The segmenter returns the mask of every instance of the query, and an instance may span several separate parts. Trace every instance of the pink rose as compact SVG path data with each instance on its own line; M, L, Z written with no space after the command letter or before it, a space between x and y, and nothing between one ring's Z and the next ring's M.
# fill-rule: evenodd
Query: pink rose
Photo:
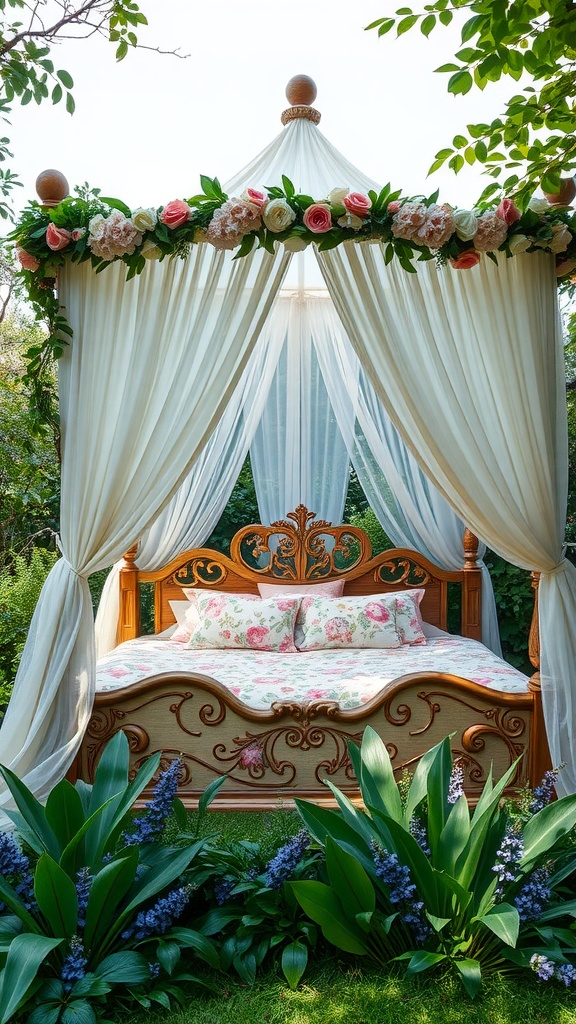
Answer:
M25 250L21 248L16 248L16 255L23 269L34 272L39 269L39 261Z
M162 222L171 229L175 229L185 223L191 217L191 209L186 202L179 200L173 200L164 207L160 216Z
M342 202L348 212L361 218L367 217L372 204L372 202L368 196L357 192L352 192L343 198Z
M521 212L510 199L505 198L501 202L496 211L496 215L502 219L507 225L511 225L521 218Z
M48 226L46 233L46 242L49 248L53 251L57 251L61 250L67 246L71 239L71 232L63 228L58 228L55 224L51 223Z
M388 622L390 618L390 614L383 604L376 602L370 602L366 604L365 613L368 618L376 622Z
M388 204L387 208L387 212L392 215L397 213L400 210L401 204L399 201L393 201Z
M468 249L463 252L456 258L451 258L450 263L454 269L470 269L478 264L481 258L480 254L475 249Z
M303 219L304 224L308 230L314 233L324 233L330 230L332 226L332 219L329 205L316 203L307 208L304 214Z
M252 204L260 209L267 203L267 197L264 193L252 188L246 188L240 198L244 201Z
M253 765L260 764L262 761L262 753L259 747L251 744L243 749L238 763L243 767L249 767Z

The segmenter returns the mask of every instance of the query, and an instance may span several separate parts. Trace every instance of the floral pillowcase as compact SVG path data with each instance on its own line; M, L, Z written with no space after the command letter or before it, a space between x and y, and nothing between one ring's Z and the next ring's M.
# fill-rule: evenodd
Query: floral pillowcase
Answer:
M378 648L387 649L401 647L402 641L396 625L395 604L382 599L377 594L364 597L345 597L334 599L306 596L302 598L300 619L304 638L299 645L299 650L304 651L338 648Z
M420 604L425 593L424 589L414 589L414 590L390 593L387 597L394 599L396 610L396 625L403 644L420 645L426 644L426 636L424 632L420 609Z
M294 641L294 630L300 599L296 597L280 597L261 600L250 595L241 596L219 592L215 593L196 593L196 599L199 621L186 645L187 648L202 648L219 649L240 648L283 653L297 653Z

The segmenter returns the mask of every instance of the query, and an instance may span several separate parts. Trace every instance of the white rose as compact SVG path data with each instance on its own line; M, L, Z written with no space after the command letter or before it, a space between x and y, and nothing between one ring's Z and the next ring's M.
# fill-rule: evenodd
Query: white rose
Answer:
M472 239L476 233L478 225L478 218L473 211L465 210L454 210L452 215L454 220L456 234L462 241L468 241Z
M149 239L145 240L140 254L147 260L156 260L161 258L163 254L161 249Z
M295 237L288 238L283 241L283 244L286 251L291 253L295 253L303 251L307 248L308 242L300 236L293 236Z
M526 251L533 243L533 241L525 235L518 233L519 234L512 235L509 241L509 249L512 255L517 255Z
M546 199L541 197L537 197L533 196L530 201L528 205L528 209L537 214L541 215L545 213L550 209L550 205Z
M564 223L557 223L552 226L553 238L548 242L548 246L553 253L560 253L565 251L572 240L572 235Z
M343 199L348 195L350 190L347 188L343 188L339 187L332 189L328 196L329 203L333 206L343 206Z
M152 208L139 208L132 213L132 221L137 230L141 232L149 231L153 230L156 225L158 220L156 211Z
M296 215L294 211L283 198L274 199L267 203L263 213L263 220L266 227L273 233L278 233L287 229L296 219Z
M338 219L337 224L343 228L349 228L358 231L363 226L364 222L362 219L351 213L347 213Z

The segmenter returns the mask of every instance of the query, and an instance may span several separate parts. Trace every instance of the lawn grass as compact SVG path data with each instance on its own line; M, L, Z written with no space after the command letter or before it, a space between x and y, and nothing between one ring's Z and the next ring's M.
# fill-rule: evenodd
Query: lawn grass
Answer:
M263 859L267 861L289 839L303 827L302 820L296 810L279 809L270 812L262 811L223 812L210 810L199 818L198 812L189 812L187 816L189 833L199 837L211 837L215 843L223 845L245 840L259 844ZM174 819L168 822L165 834L165 841L169 843L176 841L179 833Z
M170 1013L163 1009L117 1016L118 1024L208 1024L576 1024L576 994L555 985L540 983L528 976L513 979L494 976L487 979L481 994L472 1002L455 979L437 974L428 978L405 979L397 972L385 974L362 963L345 963L335 956L311 967L297 991L290 991L274 969L261 975L252 989L243 987L231 978L224 979L222 995L217 997L189 989L185 1007Z

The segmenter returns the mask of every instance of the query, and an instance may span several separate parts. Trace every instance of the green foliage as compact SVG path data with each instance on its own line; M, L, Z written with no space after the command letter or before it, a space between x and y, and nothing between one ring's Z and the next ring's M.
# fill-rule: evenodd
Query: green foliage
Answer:
M528 640L534 605L534 596L531 584L530 573L507 562L493 552L487 551L485 561L490 571L494 588L503 653L506 660L519 669L529 675L533 672L528 656Z
M349 520L351 524L363 530L369 537L372 547L372 553L374 557L393 545L385 533L374 512L371 508L366 508L364 512L352 514Z
M249 457L248 455L243 466L226 507L214 531L205 545L229 555L230 541L235 533L241 528L252 522L258 523L260 519Z
M118 984L124 994L148 1007L155 1001L169 1009L171 997L182 1003L181 981L211 982L190 972L181 961L195 956L216 970L221 964L213 942L195 929L174 924L194 890L192 866L201 849L202 841L179 847L159 846L153 842L171 805L160 781L148 817L136 823L136 835L130 831L129 812L160 764L160 753L146 760L130 782L128 742L124 733L119 731L103 750L92 785L62 781L52 790L44 808L14 774L0 765L0 771L12 795L17 810L6 812L14 823L17 837L35 856L34 870L10 837L4 838L0 896L6 907L0 918L0 948L7 957L0 975L0 1022L6 1024L18 1010L27 1009L31 1024L102 1020L103 998ZM187 885L178 882L187 871Z
M489 123L468 124L466 133L456 135L450 144L437 153L431 172L447 162L456 173L467 164L481 163L492 178L501 179L484 191L484 200L499 187L515 194L518 202L524 206L538 183L548 192L559 192L560 176L576 169L576 108L574 100L574 83L576 72L576 21L571 4L561 0L474 0L465 4L460 0L434 0L418 12L403 8L368 25L382 36L396 27L397 36L416 27L427 37L438 25L449 25L454 13L464 8L468 17L461 29L461 47L450 61L436 70L449 76L448 91L455 95L468 93L473 87L483 90L488 84L508 77L522 84L506 103L504 113Z
M502 792L516 772L515 763L494 786L491 773L472 815L462 792L458 766L453 765L449 737L421 757L408 788L401 795L386 746L373 729L366 728L360 750L350 743L350 755L361 789L365 811L355 807L342 792L329 783L340 810L326 810L299 799L297 805L307 829L325 849L328 880L291 882L296 898L327 939L338 948L367 956L384 965L394 960L408 961L408 973L418 973L441 966L452 969L472 998L479 992L483 972L504 969L507 960L527 968L534 955L544 956L556 965L565 964L576 956L576 934L563 924L574 916L576 905L561 883L576 869L576 850L566 842L576 822L576 796L568 796L545 806L543 794L524 815L511 816L501 804ZM547 895L538 902L529 891L544 878Z
M0 569L0 706L7 703L35 607L44 582L57 557L55 552L39 548L32 548L26 556L13 554L9 563Z

